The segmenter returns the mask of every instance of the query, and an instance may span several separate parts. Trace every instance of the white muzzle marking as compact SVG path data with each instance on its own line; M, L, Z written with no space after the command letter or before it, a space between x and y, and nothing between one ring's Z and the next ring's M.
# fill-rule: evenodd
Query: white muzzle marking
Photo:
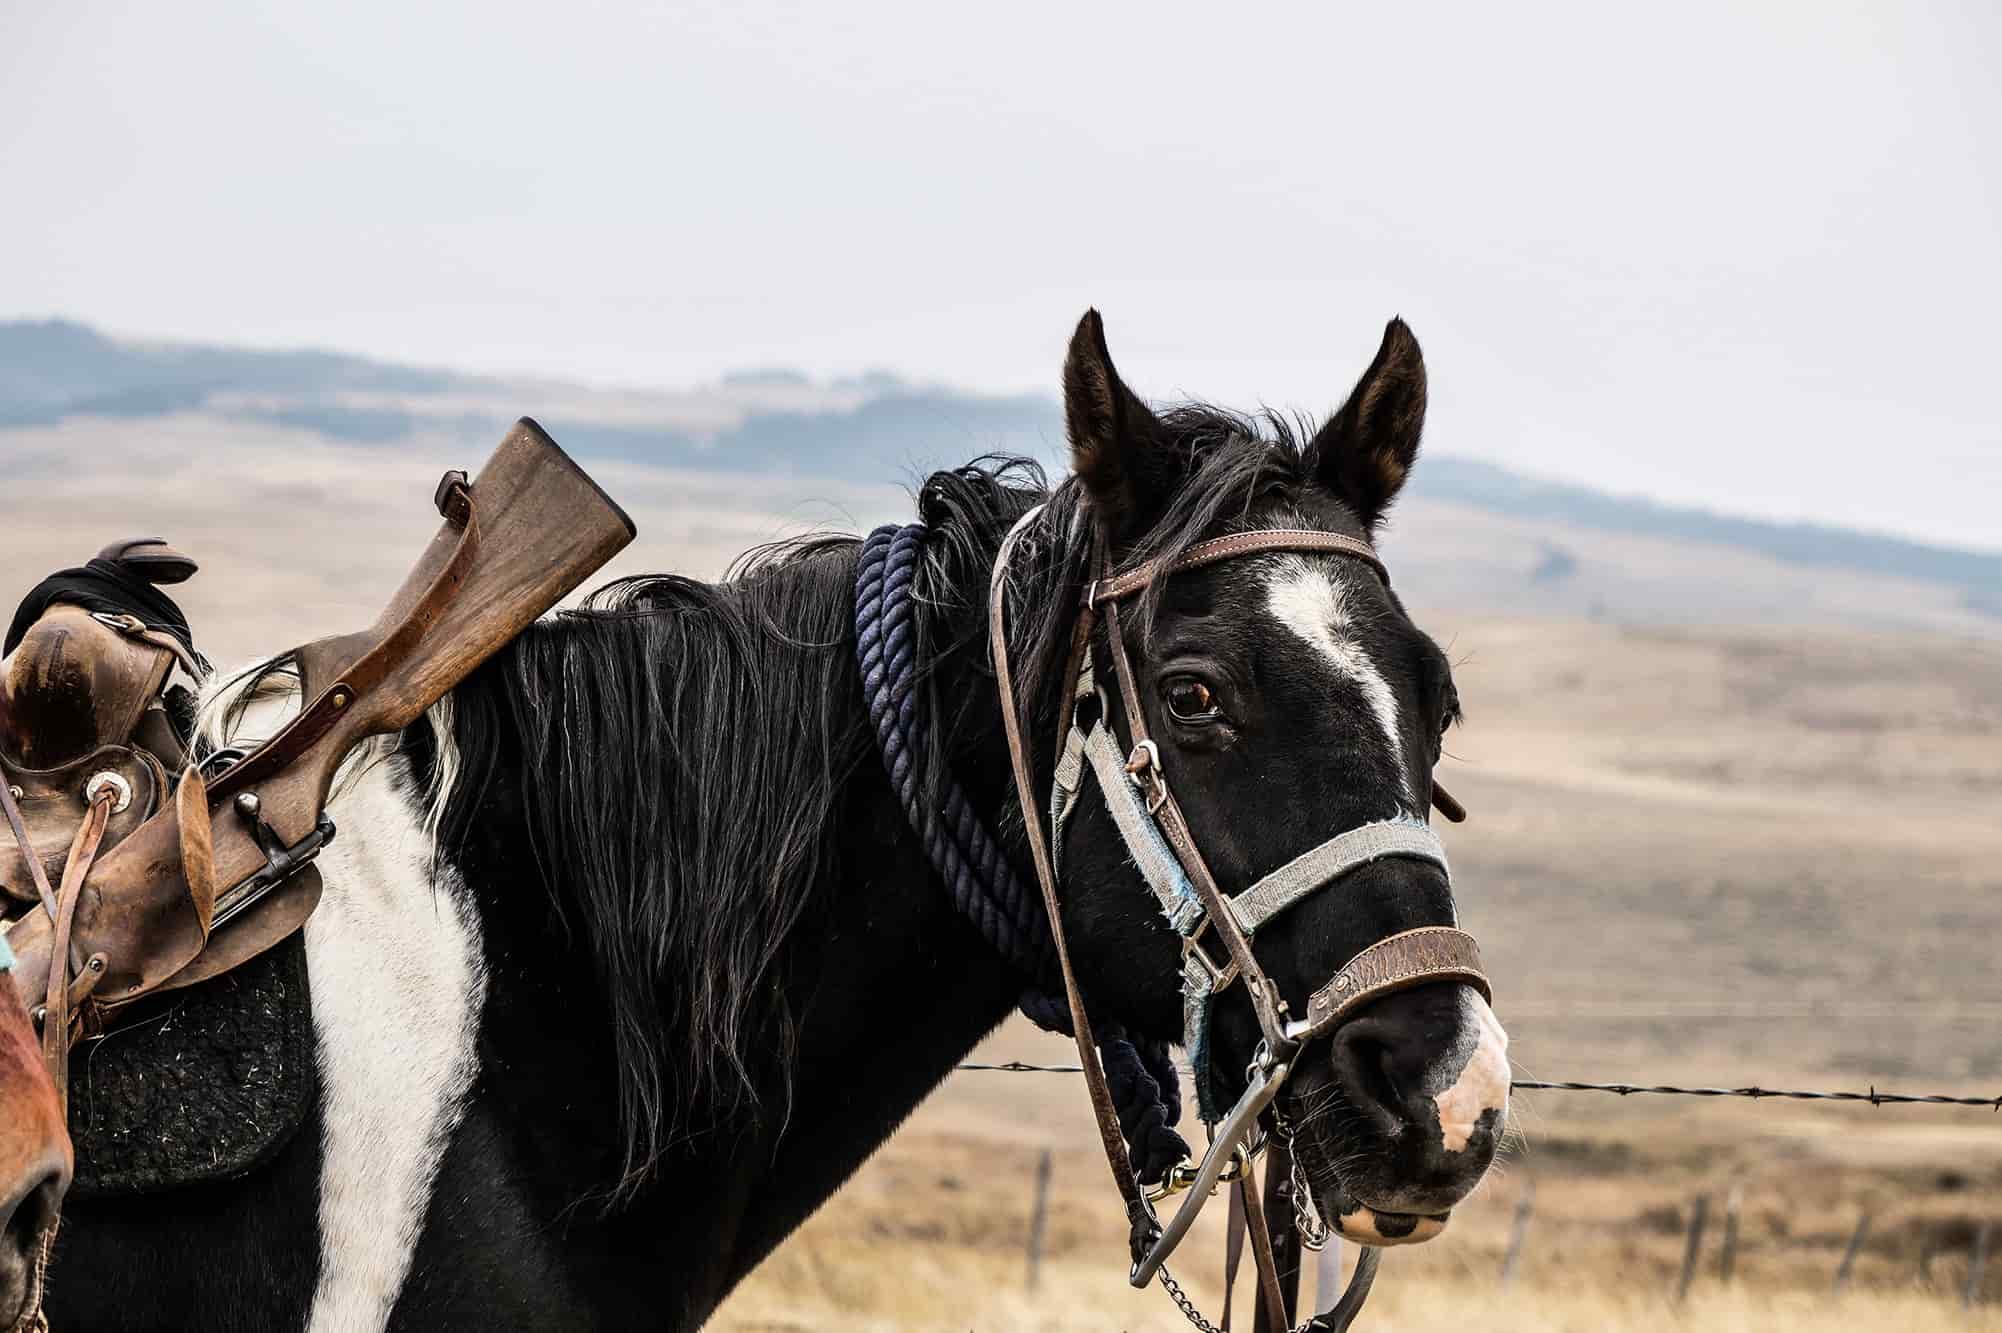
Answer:
M1487 1002L1471 988L1464 988L1463 997L1474 1038L1471 1051L1454 1082L1435 1097L1443 1146L1449 1152L1463 1152L1488 1112L1506 1113L1511 1079L1507 1054L1508 1036Z

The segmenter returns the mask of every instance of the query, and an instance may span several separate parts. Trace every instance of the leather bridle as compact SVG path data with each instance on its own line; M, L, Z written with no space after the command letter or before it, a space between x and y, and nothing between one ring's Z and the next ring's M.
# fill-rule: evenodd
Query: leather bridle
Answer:
M1103 528L1094 532L1093 579L1084 589L1063 675L1051 828L1046 838L1009 657L1005 605L1011 559L1019 542L1046 510L1040 504L1019 519L1000 546L989 583L990 646L1013 777L1052 935L1083 1071L1109 1166L1128 1213L1133 1286L1145 1287L1183 1238L1220 1179L1245 1174L1260 1116L1280 1093L1301 1048L1376 999L1419 985L1445 981L1465 983L1492 999L1475 940L1455 927L1426 927L1389 936L1363 949L1307 1000L1305 1016L1296 1015L1254 955L1250 941L1258 923L1381 856L1409 856L1446 865L1435 835L1416 817L1367 825L1332 838L1230 899L1219 888L1184 817L1148 727L1121 627L1121 602L1176 573L1262 552L1330 553L1365 564L1388 584L1387 572L1373 547L1365 540L1322 531L1278 528L1254 530L1198 542L1170 561L1153 560L1116 575ZM1186 1031L1200 1092L1206 1079L1202 1046L1209 1002L1238 981L1246 988L1262 1037L1241 1098L1220 1118L1204 1106L1214 1134L1200 1164L1173 1169L1162 1189L1151 1192L1140 1183L1129 1157L1062 927L1056 848L1078 768L1077 754L1095 748L1100 785L1123 838L1183 941ZM1105 708L1089 730L1079 725L1078 703L1095 695L1088 659L1096 624L1101 617L1130 735L1123 770L1135 792L1107 779L1106 747L1114 744ZM1358 1308L1375 1269L1374 1251L1367 1250L1343 1307ZM1152 1200L1184 1186L1189 1193L1165 1227L1155 1215ZM1253 1235L1269 1310L1278 1298L1267 1246ZM1459 804L1435 786L1432 800L1449 819L1465 817ZM1207 931L1223 942L1224 961L1212 959L1199 941ZM1274 1328L1286 1326L1280 1310L1272 1309ZM1257 1193L1239 1180L1248 1206Z

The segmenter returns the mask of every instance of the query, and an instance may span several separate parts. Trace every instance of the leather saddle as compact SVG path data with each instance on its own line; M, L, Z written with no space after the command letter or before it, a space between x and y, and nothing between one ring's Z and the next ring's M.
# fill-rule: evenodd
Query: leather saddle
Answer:
M184 685L169 683L178 664L197 682L206 671L178 608L157 588L185 581L198 570L194 561L156 538L113 543L86 565L50 576L30 594L10 631L0 669L0 770L23 827L0 831L0 916L45 911L30 855L42 863L44 883L57 883L93 796L108 787L113 794L100 848L106 852L171 802L191 741L193 698ZM253 1169L291 1138L310 1107L315 1083L310 997L302 936L293 937L226 976L207 979L119 1018L118 1041L91 1042L109 1033L90 1029L68 1072L77 1198L148 1191L229 1178Z
M12 786L33 849L51 882L60 877L72 836L83 819L91 786L108 782L117 794L103 840L108 849L156 812L185 761L184 738L167 712L166 682L179 657L172 634L117 606L117 577L145 584L183 581L197 570L193 561L154 538L106 547L88 567L50 577L23 606L23 615L38 612L17 635L10 632L6 658L0 660L0 772ZM0 893L27 904L39 901L35 879L26 862L27 850L11 840L0 848ZM92 586L87 576L97 568L105 571ZM185 652L194 666L191 643Z
M398 733L634 538L631 519L533 420L521 419L474 478L448 471L432 499L444 522L372 626L313 641L273 660L297 671L302 708L249 752L219 752L206 767L184 764L187 695L165 680L167 654L196 676L205 671L178 607L157 589L192 574L194 563L157 540L118 544L85 566L50 576L29 595L0 646L0 806L20 854L0 866L1 899L32 904L5 928L16 965L5 977L36 1011L44 1059L60 1095L133 1048L152 1049L174 1032L204 1031L199 1006L214 995L239 996L262 976L289 995L304 993L303 967L287 978L274 972L295 951L322 888L313 859L336 832L326 810L338 768L363 740ZM159 1108L132 1124L134 1145L177 1138L213 1152L217 1124L270 1125L270 1106L226 1102L243 1075L223 1067L184 1099L162 1091L183 1075L166 1069L97 1098ZM311 1068L311 1047L257 1038L254 1030L234 1046L237 1070ZM185 1182L184 1160L127 1173L134 1189ZM271 1003L252 994L212 1023L222 1037L246 1031L240 1013ZM180 1134L160 1117L195 1104L224 1110ZM76 1118L95 1113L82 1097L67 1099L81 1172L89 1151ZM155 1039L84 1042L158 1019ZM74 821L59 880L47 874L50 848Z

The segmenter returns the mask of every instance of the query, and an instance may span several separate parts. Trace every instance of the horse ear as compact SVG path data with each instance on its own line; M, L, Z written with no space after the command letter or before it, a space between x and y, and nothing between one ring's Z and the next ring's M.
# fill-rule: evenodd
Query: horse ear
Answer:
M1308 449L1309 466L1319 483L1350 505L1367 529L1373 529L1381 520L1403 486L1418 453L1427 401L1426 373L1419 345L1407 325L1395 317L1386 327L1380 349L1342 407L1315 436Z
M1072 453L1072 466L1096 510L1116 538L1143 530L1159 512L1174 484L1160 421L1120 379L1109 355L1099 312L1089 308L1076 328L1069 347L1063 374L1066 426Z

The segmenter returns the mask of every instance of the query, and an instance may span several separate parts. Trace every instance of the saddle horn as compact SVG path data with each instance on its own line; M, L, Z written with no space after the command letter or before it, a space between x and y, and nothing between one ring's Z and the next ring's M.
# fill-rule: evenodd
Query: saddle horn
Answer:
M97 553L97 559L119 564L135 575L156 586L179 584L188 580L198 571L198 563L157 536L122 540L111 543Z

